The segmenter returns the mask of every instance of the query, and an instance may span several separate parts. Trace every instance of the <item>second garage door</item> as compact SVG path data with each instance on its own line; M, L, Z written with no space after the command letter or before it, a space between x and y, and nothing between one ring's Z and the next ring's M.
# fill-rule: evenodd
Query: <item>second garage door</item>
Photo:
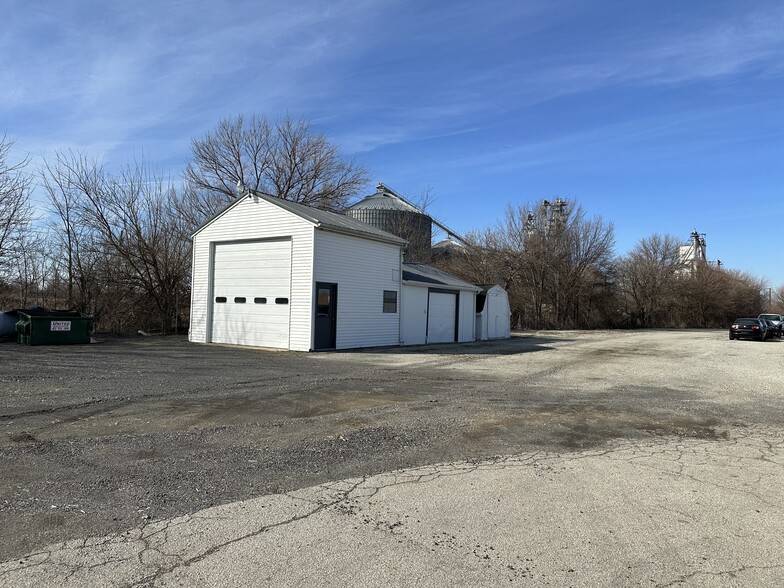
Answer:
M452 342L456 341L457 309L457 292L447 292L449 293L430 291L428 299L427 330L427 343L433 343Z
M226 243L215 244L212 278L212 342L253 346L289 348L289 315L291 268L291 240Z

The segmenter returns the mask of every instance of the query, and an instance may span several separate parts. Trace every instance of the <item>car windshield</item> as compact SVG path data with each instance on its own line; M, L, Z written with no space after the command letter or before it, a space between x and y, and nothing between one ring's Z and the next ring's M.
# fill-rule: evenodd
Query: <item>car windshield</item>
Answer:
M764 319L769 320L780 320L780 315L774 314L763 314L758 317Z

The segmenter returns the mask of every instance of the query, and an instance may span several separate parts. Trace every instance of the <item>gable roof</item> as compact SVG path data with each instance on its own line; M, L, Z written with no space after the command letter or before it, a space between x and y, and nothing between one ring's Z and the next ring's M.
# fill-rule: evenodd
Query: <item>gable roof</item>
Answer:
M317 228L399 245L405 245L408 241L356 219L332 212L319 209L261 193L248 191L244 196L238 198L228 205L211 219L204 223L193 235L194 236L229 210L247 198L263 200L297 216L311 223Z
M404 282L433 286L438 286L468 290L479 292L481 288L435 268L424 264L403 262L403 267L402 276Z
M505 292L507 291L499 284L494 283L492 284L478 284L477 286L482 289L482 292L486 292L485 293L494 288L497 288Z

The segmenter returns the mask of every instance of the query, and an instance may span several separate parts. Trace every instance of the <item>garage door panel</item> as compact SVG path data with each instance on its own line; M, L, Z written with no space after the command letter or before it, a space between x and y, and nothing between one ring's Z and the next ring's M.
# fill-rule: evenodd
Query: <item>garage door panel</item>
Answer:
M455 330L457 311L457 293L430 292L428 302L428 316L427 343L455 342Z
M288 304L275 304L275 298L290 298L291 252L291 240L229 243L219 243L215 245L213 268L213 289L212 342L244 345L289 348L290 309ZM247 301L243 303L234 302L235 297L243 297ZM217 297L226 297L226 303L214 302ZM265 298L267 303L255 303L255 298Z

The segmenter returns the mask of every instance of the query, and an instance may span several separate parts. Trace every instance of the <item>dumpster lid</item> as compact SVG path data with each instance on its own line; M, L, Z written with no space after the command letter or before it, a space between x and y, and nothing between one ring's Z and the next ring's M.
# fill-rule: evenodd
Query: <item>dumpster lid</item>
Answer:
M62 318L91 318L81 314L79 311L71 310L50 310L38 307L31 309L18 309L15 311L19 314L23 314L29 317L39 317Z

